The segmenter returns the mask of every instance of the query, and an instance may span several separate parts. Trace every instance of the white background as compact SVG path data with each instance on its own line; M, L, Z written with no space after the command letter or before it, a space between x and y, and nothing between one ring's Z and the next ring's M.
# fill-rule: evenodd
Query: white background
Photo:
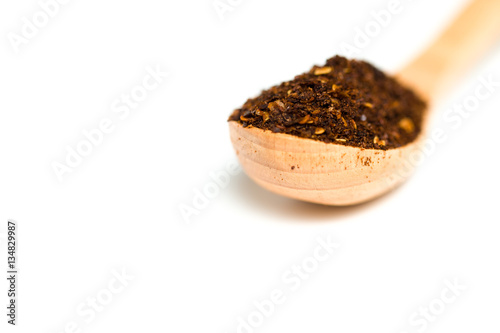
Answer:
M350 208L322 207L277 197L256 186L241 172L187 224L179 212L180 204L191 205L197 189L201 190L211 181L210 172L220 172L236 157L230 144L226 119L233 109L265 88L299 74L339 52L340 42L352 43L356 26L361 28L372 19L369 12L386 8L389 1L245 0L221 20L209 0L184 1L74 0L64 6L37 35L15 53L7 33L21 33L23 19L41 10L36 0L19 0L0 3L0 157L0 232L5 234L7 218L19 222L19 319L15 329L6 324L7 286L3 277L0 284L1 332L64 332L69 322L77 322L77 332L237 332L238 316L245 318L255 310L254 302L268 298L273 289L290 290L281 275L310 256L316 247L316 237L331 237L341 242L340 248L292 294L254 332L418 332L409 321L414 312L440 298L446 279L455 280L468 287L424 330L431 332L491 332L500 330L499 214L498 139L500 92L486 100L455 129L442 118L443 112L473 93L479 76L500 78L500 49L498 44L455 88L455 92L437 103L434 126L444 129L448 135L404 186L376 201ZM392 74L423 49L467 2L463 1L401 0L404 9L357 55ZM50 164L65 161L67 145L74 147L84 138L81 131L95 129L103 118L113 119L116 128L60 183ZM170 72L164 82L123 121L111 109L112 102L141 82L149 65ZM88 323L77 312L77 308L106 289L115 271L123 270L135 278ZM5 239L1 240L2 272L6 261Z

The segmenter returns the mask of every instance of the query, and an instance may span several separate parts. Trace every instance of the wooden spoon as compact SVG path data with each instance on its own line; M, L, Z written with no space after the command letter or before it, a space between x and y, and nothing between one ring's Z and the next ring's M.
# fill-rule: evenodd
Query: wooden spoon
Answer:
M300 200L327 205L353 205L373 199L395 188L410 176L414 168L425 157L422 148L426 138L425 132L428 127L428 110L424 118L423 129L416 141L399 148L386 150L366 149L316 141L287 134L275 133L257 128L245 128L236 121L229 121L231 139L237 155L245 171L256 183L275 193ZM397 77L401 82L410 87L430 102L436 99L457 77L495 42L500 34L500 0L475 0L437 40L419 57L400 72Z

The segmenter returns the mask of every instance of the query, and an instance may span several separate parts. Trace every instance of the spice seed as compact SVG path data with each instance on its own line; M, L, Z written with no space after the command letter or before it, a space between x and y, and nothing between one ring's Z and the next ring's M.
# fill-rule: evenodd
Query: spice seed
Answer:
M345 117L341 117L344 125L346 127L348 127L348 125L345 119L343 118Z
M332 70L332 68L328 66L320 68L317 68L314 72L314 74L317 75L321 75L330 73Z
M263 121L264 123L270 119L269 113L268 112L264 112L262 118L263 116Z
M354 120L352 119L350 120L352 125L353 125L354 129L357 130L357 126Z
M401 119L398 124L400 128L401 128L409 134L413 133L415 129L415 127L413 121L407 117L406 117L402 119Z
M325 129L320 127L318 127L317 129L316 127L315 134L319 135L324 133L325 131Z
M304 124L309 121L310 116L308 115L305 116L299 120L299 124Z

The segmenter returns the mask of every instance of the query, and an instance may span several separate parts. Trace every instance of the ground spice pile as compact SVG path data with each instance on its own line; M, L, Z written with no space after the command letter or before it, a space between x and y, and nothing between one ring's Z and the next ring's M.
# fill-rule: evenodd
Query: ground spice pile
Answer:
M321 141L365 148L388 149L400 147L413 141L420 132L423 113L427 105L411 91L367 62L347 59L343 57L337 56L328 60L323 67L315 66L308 72L297 76L291 81L285 82L262 92L258 97L249 99L241 108L234 111L228 121L238 121L245 127L254 127Z

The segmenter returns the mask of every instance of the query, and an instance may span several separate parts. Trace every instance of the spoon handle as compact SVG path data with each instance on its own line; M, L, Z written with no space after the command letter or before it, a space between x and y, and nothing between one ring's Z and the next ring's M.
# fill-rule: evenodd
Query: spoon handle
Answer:
M414 89L428 100L434 100L444 93L458 79L463 72L483 55L500 37L500 0L474 0L470 4L431 46L412 62L400 71L397 76L401 81Z

